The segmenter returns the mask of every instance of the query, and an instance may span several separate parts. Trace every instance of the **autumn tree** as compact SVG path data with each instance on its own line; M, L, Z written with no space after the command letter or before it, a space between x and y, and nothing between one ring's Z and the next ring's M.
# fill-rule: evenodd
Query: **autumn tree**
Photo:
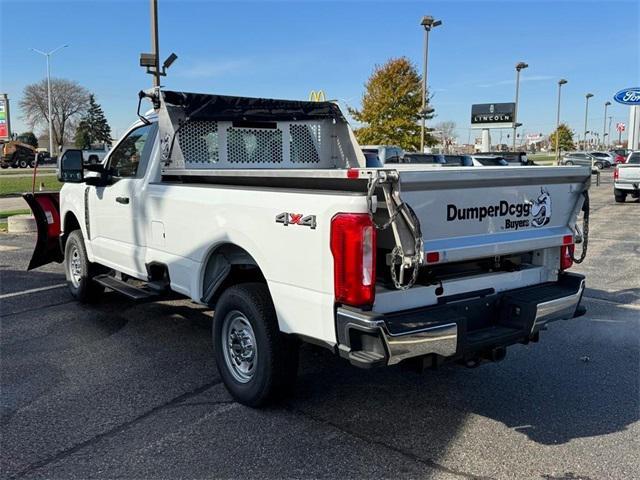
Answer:
M555 152L556 144L556 136L558 137L559 143L559 147L560 151L569 151L575 149L573 138L573 133L567 124L563 123L558 126L557 130L552 133L549 138L551 147Z
M390 60L382 66L376 66L371 76L365 85L365 91L362 98L362 106L360 110L349 108L349 112L355 120L364 124L364 127L355 130L356 137L361 144L378 144L397 145L408 151L419 149L421 133L420 124L422 101L422 80L415 67L407 58L402 57ZM428 145L433 145L437 142L431 135L427 134L424 141ZM426 118L432 118L434 114L429 114Z
M55 146L60 146L64 144L75 122L86 112L89 105L89 92L76 82L64 79L51 78L51 85L53 136ZM49 116L47 101L47 81L45 79L37 83L28 85L24 88L23 97L20 101L20 106L22 110L24 119L31 128L38 127L47 128Z

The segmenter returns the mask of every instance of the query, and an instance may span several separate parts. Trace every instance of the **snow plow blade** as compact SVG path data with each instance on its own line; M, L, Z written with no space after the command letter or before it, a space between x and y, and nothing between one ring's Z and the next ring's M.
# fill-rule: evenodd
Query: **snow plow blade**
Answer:
M60 245L59 238L61 230L61 225L59 203L59 192L37 192L35 193L24 193L23 197L31 209L37 224L37 240L34 252L27 269L30 270L47 264L53 262L61 263L64 256Z

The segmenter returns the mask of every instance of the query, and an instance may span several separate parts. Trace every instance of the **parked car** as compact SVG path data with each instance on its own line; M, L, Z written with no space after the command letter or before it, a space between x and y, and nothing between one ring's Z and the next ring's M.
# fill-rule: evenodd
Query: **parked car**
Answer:
M604 168L604 161L589 154L585 152L574 152L565 154L560 161L560 165L569 165L592 166L599 170Z
M609 151L612 153L614 153L623 157L625 160L631 151L627 149L623 148L618 148L620 149L613 149Z
M614 164L623 163L627 160L626 159L627 155L625 154L619 153L613 150L608 152L613 158L614 160Z
M506 159L501 156L477 155L473 155L472 158L473 164L476 166L513 166L513 164L510 164Z
M445 155L445 159L446 161L445 166L474 166L473 160L471 156L467 155Z
M391 145L369 145L363 146L361 148L367 159L367 167L381 167L389 163L394 164L401 163L401 160L404 155L404 151L400 147ZM377 155L377 162L373 155L373 154Z
M589 152L589 154L602 161L604 166L604 168L611 168L611 166L615 164L615 159L614 155L613 155L608 152L592 151L593 152Z
M633 152L628 155L625 163L617 164L615 168L613 177L614 183L614 191L615 201L621 203L625 202L627 194L635 198L640 198L640 152Z
M501 157L510 164L515 165L523 166L528 165L534 165L534 162L528 159L526 152L481 152L473 155L475 157L482 156Z
M411 152L409 153L405 153L402 159L401 163L414 164L437 164L442 165L446 164L446 160L444 155L440 154L431 154L415 152Z

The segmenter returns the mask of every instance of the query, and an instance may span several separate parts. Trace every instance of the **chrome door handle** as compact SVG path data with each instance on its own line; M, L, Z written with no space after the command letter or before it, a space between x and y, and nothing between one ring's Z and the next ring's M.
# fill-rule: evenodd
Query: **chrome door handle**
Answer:
M116 197L116 202L123 204L129 204L130 199L127 197Z

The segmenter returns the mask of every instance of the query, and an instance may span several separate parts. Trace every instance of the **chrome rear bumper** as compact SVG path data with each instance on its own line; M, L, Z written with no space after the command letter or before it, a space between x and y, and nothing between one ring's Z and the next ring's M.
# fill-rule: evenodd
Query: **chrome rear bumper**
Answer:
M464 358L486 351L537 338L539 330L548 322L579 316L578 307L585 288L584 276L564 273L557 283L504 292L486 294L465 300L442 304L409 311L390 314L379 314L350 307L338 307L336 311L336 322L339 354L357 366L366 367L381 365L393 365L410 358L433 355L446 359Z

